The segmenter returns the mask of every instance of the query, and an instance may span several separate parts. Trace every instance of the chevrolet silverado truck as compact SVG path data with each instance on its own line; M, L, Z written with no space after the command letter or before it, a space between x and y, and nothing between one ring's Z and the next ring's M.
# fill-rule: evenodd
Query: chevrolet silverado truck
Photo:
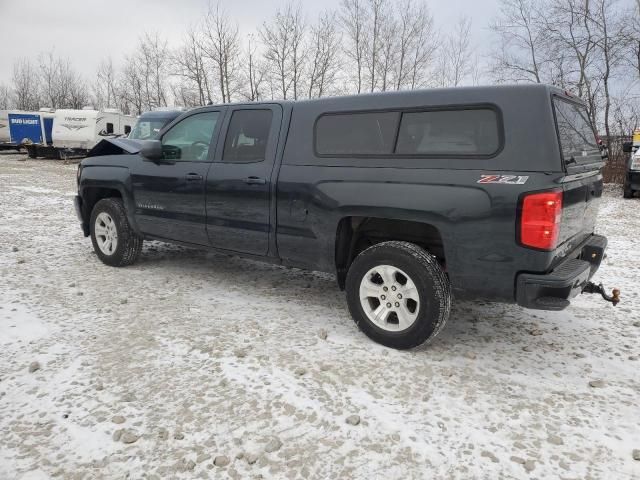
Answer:
M75 206L85 236L90 236L98 258L107 265L121 267L136 262L145 240L155 240L252 257L288 266L334 273L356 325L373 340L396 349L413 348L434 337L449 319L452 297L514 303L530 309L561 310L568 306L571 298L583 292L597 292L614 303L618 302L590 281L604 257L607 239L593 232L603 188L603 158L583 102L565 92L542 84L425 90L361 95L292 102L286 101L208 106L191 110L164 127L156 140L109 139L99 143L79 165Z

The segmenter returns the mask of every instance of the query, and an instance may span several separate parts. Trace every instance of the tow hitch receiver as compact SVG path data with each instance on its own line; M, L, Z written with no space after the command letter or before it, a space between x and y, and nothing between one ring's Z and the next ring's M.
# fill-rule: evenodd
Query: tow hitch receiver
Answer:
M620 289L613 289L611 295L607 295L604 288L602 284L597 285L592 282L588 282L584 288L582 293L591 293L600 294L603 298L605 300L612 303L615 307L620 301Z

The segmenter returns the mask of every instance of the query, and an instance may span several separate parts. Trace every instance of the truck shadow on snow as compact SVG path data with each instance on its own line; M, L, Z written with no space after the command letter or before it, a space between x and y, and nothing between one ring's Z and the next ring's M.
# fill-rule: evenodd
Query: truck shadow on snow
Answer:
M251 296L261 297L284 303L301 303L315 310L326 308L326 322L311 325L315 328L351 329L359 342L372 342L365 336L356 334L357 328L354 324L349 313L344 292L340 291L333 275L280 266L228 255L155 242L147 242L135 268L153 269L159 275L170 277L191 278L196 285L204 288L217 287L222 280L228 285ZM447 324L432 343L418 347L414 351L450 350L463 346L472 347L478 355L496 355L496 349L517 344L528 345L533 337L543 343L552 337L557 341L558 337L575 336L575 330L570 329L565 332L566 324L563 318L566 312L544 312L528 311L517 306L481 301L468 302L454 300L451 315Z

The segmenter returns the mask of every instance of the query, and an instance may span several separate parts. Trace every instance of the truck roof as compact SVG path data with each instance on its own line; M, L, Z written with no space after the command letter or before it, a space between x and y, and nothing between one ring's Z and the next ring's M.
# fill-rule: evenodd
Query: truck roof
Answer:
M360 104L366 99L371 107L375 108L375 103L379 100L385 103L396 100L403 104L408 100L419 98L424 106L426 100L433 104L476 102L481 96L498 97L501 93L510 98L515 92L523 95L532 94L539 95L543 93L549 95L553 94L565 97L580 103L585 103L578 97L573 95L569 92L548 84L526 83L528 84L514 84L479 86L438 88L392 91L330 96L314 99L290 100L268 100L256 102L237 102L211 105L207 107L217 106L269 104L288 105L311 105L334 104L339 102L345 106L351 101ZM148 112L144 115L157 112Z

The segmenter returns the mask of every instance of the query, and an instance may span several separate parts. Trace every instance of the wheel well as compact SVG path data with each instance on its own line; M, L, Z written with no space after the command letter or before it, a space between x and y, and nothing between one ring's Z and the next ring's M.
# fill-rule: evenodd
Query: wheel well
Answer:
M92 211L96 203L103 198L110 198L114 197L119 198L123 198L119 190L111 188L99 188L89 188L84 190L83 195L83 214L87 223L88 223Z
M335 256L338 281L340 288L344 288L347 272L351 263L360 252L375 244L391 240L411 242L418 245L428 251L436 257L443 267L446 265L444 249L441 235L437 228L430 224L412 221L371 217L359 217L353 216L344 218L339 222L336 234Z

